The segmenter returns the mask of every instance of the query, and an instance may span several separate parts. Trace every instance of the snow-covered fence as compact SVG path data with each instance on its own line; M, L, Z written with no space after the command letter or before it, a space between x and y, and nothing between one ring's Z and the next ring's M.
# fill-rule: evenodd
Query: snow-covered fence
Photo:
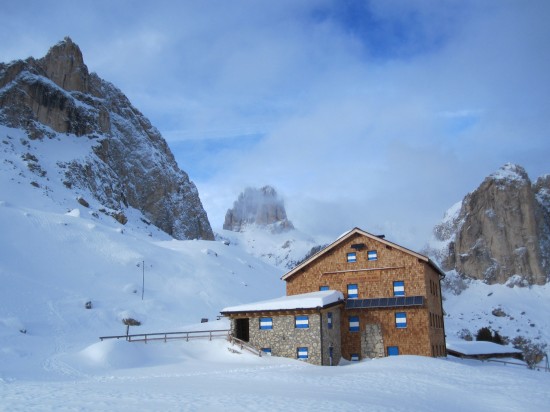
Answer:
M210 340L220 338L229 339L230 335L230 330L223 329L219 330L188 331L180 332L172 332L150 333L126 335L104 336L98 338L102 341L108 339L124 339L131 342L144 342L161 340L165 342L169 340L176 340L176 339L189 341L191 339L208 339Z

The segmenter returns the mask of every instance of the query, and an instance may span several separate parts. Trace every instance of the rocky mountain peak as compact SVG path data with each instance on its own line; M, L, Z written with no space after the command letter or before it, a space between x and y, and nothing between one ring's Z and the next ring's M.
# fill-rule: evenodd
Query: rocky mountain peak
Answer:
M506 164L497 171L488 176L477 189L470 193L447 213L444 221L434 228L435 239L444 244L438 255L444 270L456 270L461 276L483 280L488 283L507 283L512 276L525 284L544 284L550 272L550 200L550 179L542 177L533 185L524 168L518 165Z
M519 185L526 184L532 184L527 173L523 167L519 165L511 163L507 163L495 172L489 175L485 180L491 180L504 187L513 184Z
M247 188L239 195L232 208L227 211L224 222L223 229L238 232L244 231L247 225L254 225L267 228L273 232L280 232L295 228L287 218L284 202L278 195L276 191L273 187L267 185L261 188Z
M213 240L214 236L211 227L195 186L186 173L179 168L166 142L158 131L140 111L136 109L120 90L94 73L89 73L79 47L68 36L49 50L45 57L38 59L31 58L0 65L0 124L25 131L30 140L46 141L50 138L62 138L67 135L73 135L82 139L82 146L91 149L87 157L57 162L64 186L74 191L89 191L102 205L121 212L130 207L137 209L152 223L170 235L178 239L199 238ZM40 161L38 154L30 153L24 156L32 156Z
M47 54L42 59L38 60L38 64L45 72L46 76L64 90L71 91L78 91L84 93L89 93L88 81L89 75L87 66L85 65L82 53L78 45L73 42L70 37L65 37L64 40L51 47Z

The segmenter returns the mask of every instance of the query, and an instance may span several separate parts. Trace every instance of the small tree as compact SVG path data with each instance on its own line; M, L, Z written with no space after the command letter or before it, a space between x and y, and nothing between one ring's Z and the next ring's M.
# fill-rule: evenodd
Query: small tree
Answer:
M481 327L483 328L479 329L476 335L476 341L487 341L492 342L493 338L491 330L487 327Z
M503 345L505 344L504 340L500 334L499 335L498 331L494 331L492 341L493 342L497 344Z

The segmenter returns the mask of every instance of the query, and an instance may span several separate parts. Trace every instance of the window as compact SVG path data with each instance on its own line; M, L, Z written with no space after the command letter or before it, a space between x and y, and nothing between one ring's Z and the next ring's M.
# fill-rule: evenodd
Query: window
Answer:
M329 286L325 286L327 285L323 286L320 286L319 290L321 291L325 291L329 290Z
M367 256L369 261L372 261L377 260L377 251L375 250L371 250L367 252Z
M304 316L295 316L295 328L309 328L309 317L306 315L302 315Z
M347 253L347 261L348 263L352 263L356 262L356 252L349 252L351 253Z
M307 360L308 358L308 348L306 347L299 347L297 350L297 359L302 360Z
M395 315L395 319L396 327L399 328L406 328L407 326L407 322L406 313L404 312L396 312Z
M387 348L387 352L388 356L395 356L399 355L399 351L398 346L388 346Z
M260 318L259 323L260 329L263 330L271 330L273 327L272 318Z
M359 354L351 354L351 361L359 361Z
M347 319L349 319L349 331L352 332L357 332L360 330L359 325L359 317L357 316L351 316Z
M358 285L356 284L348 284L347 288L348 296L349 299L354 299L358 298Z
M271 348L261 348L261 351L265 354L271 356Z
M393 288L394 296L405 296L404 283L404 281L394 281L393 284Z
M328 329L332 329L332 312L328 312L327 315L327 321Z

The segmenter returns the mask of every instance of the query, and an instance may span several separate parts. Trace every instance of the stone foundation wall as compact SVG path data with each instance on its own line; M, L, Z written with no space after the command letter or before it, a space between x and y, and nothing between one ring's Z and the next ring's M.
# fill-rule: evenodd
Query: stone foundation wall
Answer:
M268 315L260 317L272 317L273 328L269 330L263 330L259 328L260 316L256 317L251 317L249 325L250 329L250 344L259 349L264 348L270 348L272 356L279 356L297 359L297 349L300 347L308 347L308 358L307 362L318 365L322 365L321 358L321 348L320 317L319 313L297 313L297 315L303 315L307 314L309 317L309 328L305 329L295 328L295 315Z

